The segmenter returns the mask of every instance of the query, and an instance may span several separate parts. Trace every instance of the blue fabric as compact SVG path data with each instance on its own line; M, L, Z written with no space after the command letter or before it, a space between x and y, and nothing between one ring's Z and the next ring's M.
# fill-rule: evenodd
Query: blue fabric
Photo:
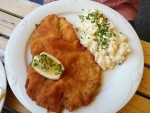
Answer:
M28 0L42 5L43 5L43 0Z
M37 0L37 3L43 5L43 0Z

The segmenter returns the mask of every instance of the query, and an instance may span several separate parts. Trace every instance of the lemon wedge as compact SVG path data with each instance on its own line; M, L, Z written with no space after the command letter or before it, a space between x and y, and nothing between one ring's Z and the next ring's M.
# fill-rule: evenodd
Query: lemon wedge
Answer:
M45 52L42 52L42 53L35 55L31 65L32 65L32 66L36 72L45 77L49 79L56 80L58 80L59 79L61 75L64 70L64 66L63 65L58 59L51 55Z

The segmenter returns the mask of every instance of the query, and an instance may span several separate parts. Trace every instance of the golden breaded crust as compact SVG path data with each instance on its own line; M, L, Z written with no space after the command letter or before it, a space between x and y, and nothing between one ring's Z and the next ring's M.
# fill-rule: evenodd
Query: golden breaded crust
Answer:
M41 21L41 22L34 31L31 37L30 44L31 49L32 57L35 57L33 56L42 52L46 52L53 55L61 61L65 68L65 70L61 76L59 80L56 81L48 79L45 78L36 72L35 71L29 64L27 72L28 74L26 84L26 91L28 95L32 100L36 101L37 104L49 110L49 111L53 111L57 113L61 113L64 107L70 111L72 111L77 108L81 106L89 104L92 100L96 90L100 86L101 68L95 63L93 55L85 48L81 45L77 37L76 36L73 26L69 23L67 22L65 18L62 18L57 16L53 14L48 16Z

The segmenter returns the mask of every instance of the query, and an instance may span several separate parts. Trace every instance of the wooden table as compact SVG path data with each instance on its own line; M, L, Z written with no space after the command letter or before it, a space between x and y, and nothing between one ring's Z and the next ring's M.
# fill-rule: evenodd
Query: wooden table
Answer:
M29 1L23 0L0 0L0 49L1 49L5 50L7 43L8 40L12 32L19 22L29 13L40 6L39 4L33 3ZM136 93L133 97L124 108L123 108L117 113L150 113L150 43L141 40L142 48L143 46L144 56L144 61L145 65L144 70L143 77L139 87ZM14 95L9 87L8 87L7 91L6 100L4 104L4 108L2 111L2 113L8 113L8 111L6 111L6 108L9 107L19 112L24 113L30 113L30 111L25 108Z

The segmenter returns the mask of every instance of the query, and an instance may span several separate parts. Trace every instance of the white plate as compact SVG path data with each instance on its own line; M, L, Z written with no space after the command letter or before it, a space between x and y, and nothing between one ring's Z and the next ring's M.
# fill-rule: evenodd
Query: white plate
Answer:
M7 83L6 80L6 76L4 68L2 63L0 59L0 87L3 91L4 92L2 97L0 97L1 98L0 101L0 113L1 111L4 103L6 92Z
M114 67L115 69L107 71L103 73L103 84L101 90L91 104L87 106L77 109L72 113L112 113L116 112L124 106L131 98L134 94L141 80L143 69L144 64L143 59L143 53L141 45L138 37L136 33L129 23L119 14L115 11L108 7L96 2L85 0L60 0L43 6L37 9L24 18L15 29L11 36L6 49L6 59L5 61L8 81L16 97L20 100L22 104L32 112L36 113L38 112L42 113L46 113L46 109L43 108L35 104L35 102L30 99L26 93L25 87L25 83L27 78L27 66L31 60L31 55L29 49L28 40L32 32L35 28L35 24L37 24L46 16L53 13L61 16L65 16L69 22L73 23L75 27L79 20L78 15L83 13L81 9L98 9L102 11L114 24L119 31L125 33L128 37L130 46L133 52L128 56L126 61L122 65ZM64 113L68 113L68 111L64 109Z

